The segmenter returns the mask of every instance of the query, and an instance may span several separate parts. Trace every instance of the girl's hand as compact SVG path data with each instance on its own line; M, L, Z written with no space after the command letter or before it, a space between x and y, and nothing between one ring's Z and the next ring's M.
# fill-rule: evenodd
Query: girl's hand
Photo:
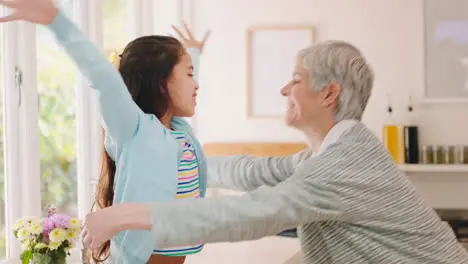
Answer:
M13 13L10 15L4 17L0 17L0 22L8 22L13 21L22 20L30 22L37 24L47 25L51 23L58 14L58 9L51 0L0 0L0 4L7 7L13 9Z
M186 24L184 22L184 26L187 36L178 28L176 26L172 25L172 27L176 32L185 48L198 48L202 53L205 44L211 32L209 31L206 32L205 35L201 41L196 40Z

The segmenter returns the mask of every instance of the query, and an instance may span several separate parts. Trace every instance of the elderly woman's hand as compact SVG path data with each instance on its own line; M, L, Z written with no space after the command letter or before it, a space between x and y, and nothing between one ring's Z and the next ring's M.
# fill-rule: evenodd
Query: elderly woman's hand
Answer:
M137 204L130 203L126 204L121 204L113 206L93 212L87 215L83 225L82 235L84 247L92 250L96 249L122 231L130 229L144 229L148 230L151 229L148 206L144 204Z

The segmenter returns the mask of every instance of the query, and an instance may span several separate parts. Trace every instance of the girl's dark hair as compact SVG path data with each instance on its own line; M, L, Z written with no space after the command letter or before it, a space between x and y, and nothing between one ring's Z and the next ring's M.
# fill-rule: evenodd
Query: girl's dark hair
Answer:
M119 71L134 101L144 113L154 114L160 120L167 112L170 104L170 100L167 88L167 83L175 66L185 52L182 44L175 38L164 36L144 36L134 40L127 45L120 57ZM96 195L95 200L99 209L111 206L113 202L114 194L114 179L116 171L116 165L103 147L103 152L100 176L96 189ZM110 241L107 241L99 250L92 254L93 261L102 262L109 258Z

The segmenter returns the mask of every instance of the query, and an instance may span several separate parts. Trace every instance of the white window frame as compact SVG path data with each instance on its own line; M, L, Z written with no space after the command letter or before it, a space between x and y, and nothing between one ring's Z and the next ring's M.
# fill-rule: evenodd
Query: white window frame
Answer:
M20 88L21 103L19 109L19 116L20 160L19 164L21 185L26 191L21 192L21 209L22 215L40 215L42 210L41 207L41 189L40 166L38 121L39 117L38 108L37 71L37 67L36 63L31 63L30 58L36 58L36 26L30 23L19 22L19 28L17 32L18 42L17 49L19 62L18 64L21 71L22 81ZM33 76L36 78L28 78L28 76Z
M19 158L20 154L19 123L19 108L20 92L15 80L15 67L18 62L17 55L14 51L18 41L15 34L20 24L16 22L2 25L2 48L1 52L2 58L2 90L3 112L3 124L4 132L3 136L5 165L5 217L6 239L6 260L10 259L19 253L19 244L9 231L14 223L14 219L20 217L22 213L20 208L21 202L20 192L16 191L21 187L21 178L11 176L20 174ZM8 13L6 9L2 7L2 15Z

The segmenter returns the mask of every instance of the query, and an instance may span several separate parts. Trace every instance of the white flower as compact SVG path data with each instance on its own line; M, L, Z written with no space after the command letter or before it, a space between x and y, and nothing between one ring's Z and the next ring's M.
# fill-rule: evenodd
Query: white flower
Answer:
M50 250L55 250L59 248L61 244L61 242L50 242L48 247L49 247Z
M30 232L27 228L22 228L18 230L17 235L19 240L22 241L29 239L30 239L32 234Z
M16 231L24 227L25 221L23 219L20 219L16 220L16 221L13 227L13 230Z
M38 250L41 249L47 248L49 246L47 244L43 243L38 243L34 248Z
M33 216L27 216L22 218L23 222L32 223L32 222L37 223L41 221L41 218Z
M79 237L79 232L75 231L77 230L70 229L72 230L68 230L67 233L66 238L69 242L73 242L75 240Z
M29 225L42 225L43 223L43 219L39 218L33 218L35 219L31 219L29 223L31 224Z
M29 249L30 242L31 241L27 240L23 242L21 246L22 251L25 251Z
M65 240L67 234L65 230L61 228L56 228L52 230L49 235L50 241L53 242L60 244L61 243ZM50 249L50 246L49 247Z
M24 229L28 229L33 225L42 225L42 221L43 222L41 218L31 216L27 216L17 220L15 224L14 225L13 230L18 230L22 228Z
M43 232L43 228L42 224L32 223L34 224L31 224L28 228L28 229L32 235L38 235L42 233Z
M69 224L69 228L76 229L80 229L81 225L81 221L79 219L75 218L71 218Z

